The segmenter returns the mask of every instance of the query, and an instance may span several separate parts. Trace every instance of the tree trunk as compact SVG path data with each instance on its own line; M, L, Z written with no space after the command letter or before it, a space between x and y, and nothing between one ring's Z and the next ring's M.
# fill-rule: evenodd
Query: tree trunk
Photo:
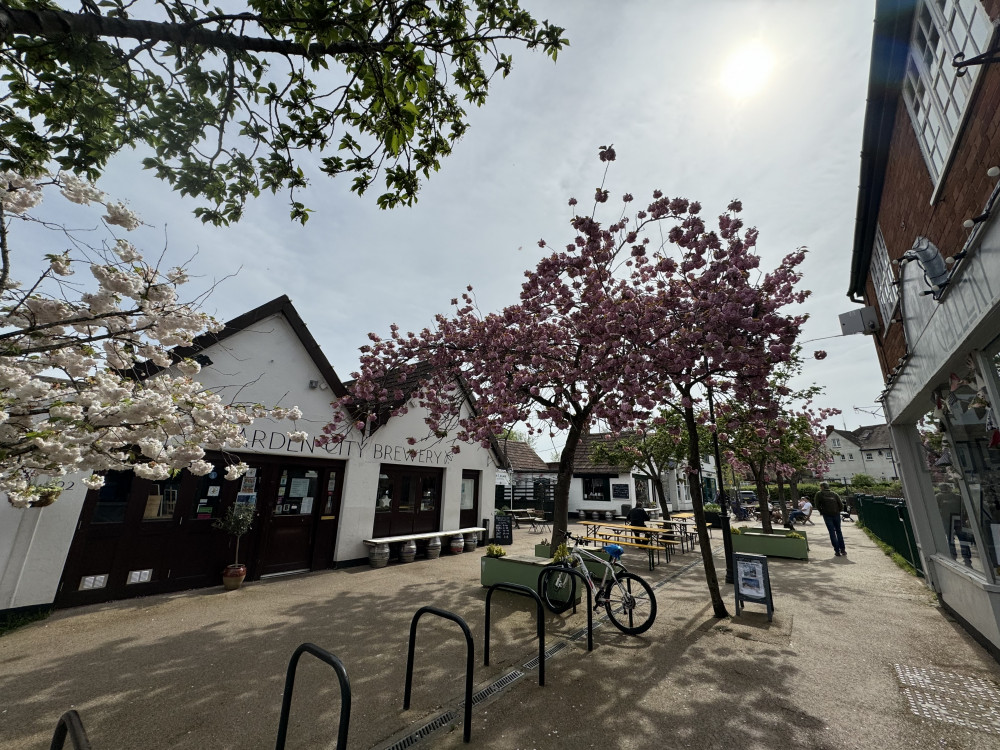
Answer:
M657 502L665 518L669 518L669 512L666 494L662 479L662 475L657 473L653 479L653 485L657 498Z
M696 421L693 407L688 406L683 410L688 439L688 466L689 480L693 509L706 578L712 602L715 617L722 618L729 616L721 594L705 517L700 473L701 461Z
M782 524L787 524L789 511L788 506L785 500L784 487L784 479L780 472L777 475L777 490L778 502L781 514Z
M565 445L561 454L554 496L553 518L552 529L553 533L551 543L554 549L566 540L566 533L568 526L568 497L573 475L573 468L576 451L582 435L583 425L573 422L570 427Z

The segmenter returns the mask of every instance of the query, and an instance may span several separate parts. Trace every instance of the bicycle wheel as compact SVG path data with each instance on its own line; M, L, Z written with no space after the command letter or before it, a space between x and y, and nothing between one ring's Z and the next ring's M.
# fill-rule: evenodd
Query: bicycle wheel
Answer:
M576 577L567 571L569 566L562 566L546 568L553 571L546 576L543 583L541 595L543 600L550 611L556 614L561 614L571 607L575 598L576 586Z
M618 576L617 584L613 582L609 585L605 601L606 611L611 622L621 631L630 635L637 635L644 632L650 628L656 616L657 606L654 594L649 584L639 576L630 573L626 573Z

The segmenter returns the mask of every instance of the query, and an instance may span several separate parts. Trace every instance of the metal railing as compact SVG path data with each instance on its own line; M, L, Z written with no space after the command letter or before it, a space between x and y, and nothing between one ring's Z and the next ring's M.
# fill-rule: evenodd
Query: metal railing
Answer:
M873 535L892 548L912 566L920 576L924 575L908 509L903 499L857 494L854 499L854 505L860 523L870 530Z

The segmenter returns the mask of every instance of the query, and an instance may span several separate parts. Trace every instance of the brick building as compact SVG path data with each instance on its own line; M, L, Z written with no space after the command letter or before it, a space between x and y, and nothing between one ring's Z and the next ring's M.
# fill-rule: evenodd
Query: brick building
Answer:
M997 48L1000 0L878 0L864 130L856 227L848 296L874 310L879 325L872 333L886 384L882 401L928 581L946 607L986 645L1000 655L1000 435L995 405L1000 403L1000 224L995 206L1000 194L1000 66L979 57ZM944 444L937 459L929 461L923 429L943 432Z

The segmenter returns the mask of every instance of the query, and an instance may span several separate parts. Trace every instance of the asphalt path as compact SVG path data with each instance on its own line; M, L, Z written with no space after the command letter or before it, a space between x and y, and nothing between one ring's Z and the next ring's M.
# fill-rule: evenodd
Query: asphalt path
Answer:
M654 584L660 613L651 629L638 637L624 636L598 613L593 652L587 650L585 613L546 614L546 685L538 686L534 604L501 591L494 595L490 667L483 666L485 590L478 581L482 550L374 570L364 567L271 579L228 592L216 588L64 610L0 638L0 750L47 749L58 717L71 707L80 713L94 750L137 748L274 748L287 663L298 645L311 641L341 658L351 679L352 703L348 748L477 747L517 750L560 748L775 748L817 750L849 748L972 749L1000 748L1000 665L942 610L924 583L900 570L854 524L844 524L849 556L835 557L822 523L806 527L811 547L809 561L769 559L776 611L769 623L762 606L750 604L740 617L714 618L699 554L686 552L648 572L642 553L625 555L631 568ZM333 670L307 654L299 664L286 748L333 748L342 699ZM459 627L442 619L423 618L418 632L411 708L402 710L409 629L415 611L427 604L455 613L467 622L475 641L475 690L490 693L473 705L470 745L462 743L466 646ZM529 554L544 535L518 530L510 554ZM428 724L441 726L416 743L408 738ZM714 532L715 559L723 575L719 531ZM734 612L732 586L722 587L727 607Z

